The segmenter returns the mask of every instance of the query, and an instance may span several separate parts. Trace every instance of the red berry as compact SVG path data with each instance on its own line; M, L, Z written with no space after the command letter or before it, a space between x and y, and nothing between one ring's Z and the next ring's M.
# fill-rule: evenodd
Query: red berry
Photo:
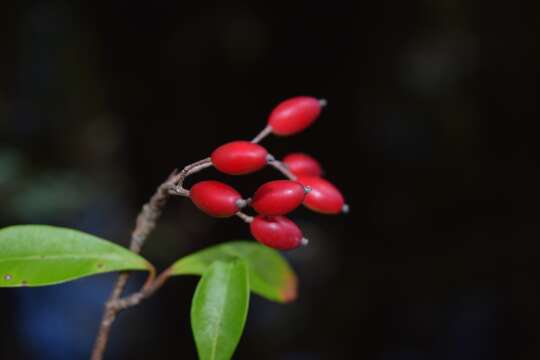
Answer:
M303 238L302 232L294 222L283 216L272 217L259 215L253 219L250 225L251 232L255 239L261 243L272 248L283 250L288 250L296 248L307 243L307 240Z
M301 176L297 179L300 183L311 188L310 192L306 194L303 204L312 210L317 212L329 214L336 214L342 212L346 212L348 208L345 204L343 196L337 188L331 183L323 178L311 176Z
M304 186L298 182L287 180L275 180L263 184L255 193L251 205L259 214L274 216L287 214L302 204L305 196L306 190Z
M209 215L217 217L228 217L232 216L239 211L242 206L245 205L245 200L242 199L240 194L235 189L228 185L217 181L204 181L194 184L190 191L190 197L194 204L201 210Z
M319 177L322 176L323 172L322 168L317 160L310 156L306 154L302 153L291 153L283 158L282 162L286 164L288 168L294 175L299 176L315 176Z
M214 150L211 156L212 163L221 172L232 175L242 175L254 172L264 167L267 163L267 156L268 154L265 148L257 144L246 141L234 141L223 145Z
M268 119L268 124L271 128L273 133L277 135L286 136L300 132L309 126L320 114L322 105L320 100L312 97L300 96L283 101L274 108Z

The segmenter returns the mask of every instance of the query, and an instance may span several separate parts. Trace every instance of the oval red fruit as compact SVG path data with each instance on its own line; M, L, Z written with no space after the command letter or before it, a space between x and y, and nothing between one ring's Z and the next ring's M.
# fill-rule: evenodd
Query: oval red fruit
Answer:
M215 181L204 181L194 184L190 191L190 197L194 204L201 210L209 215L216 217L228 217L232 216L239 211L241 206L244 201L236 190L230 186L221 182Z
M282 250L288 250L296 248L306 243L308 241L303 238L302 232L294 222L285 217L281 216L272 217L260 215L253 219L250 225L251 232L257 241L269 247Z
M264 167L267 163L267 159L268 153L265 148L257 144L252 143L248 141L232 141L234 142L227 143L215 149L211 155L211 159L214 166L221 172L232 175L242 175L254 172Z
M283 158L282 162L286 164L288 168L294 175L299 176L315 176L319 177L322 176L323 172L322 168L317 160L310 156L304 153L291 153Z
M274 134L284 136L295 134L303 130L313 123L320 113L322 107L321 102L322 101L313 97L303 96L299 96L284 101L277 105L271 113L268 119L268 124L271 128Z
M303 204L310 209L317 212L329 214L336 214L342 212L346 212L348 207L345 205L343 196L337 188L331 183L323 178L311 176L299 176L297 181L305 186L309 186L312 189L306 195L304 199Z
M275 180L263 184L255 193L252 200L251 205L259 214L274 216L287 214L302 204L306 193L305 187L301 184L295 181L285 180Z

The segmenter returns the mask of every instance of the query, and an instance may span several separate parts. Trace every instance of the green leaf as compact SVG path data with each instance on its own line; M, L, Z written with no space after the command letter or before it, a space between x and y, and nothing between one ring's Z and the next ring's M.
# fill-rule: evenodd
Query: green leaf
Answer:
M239 258L245 261L248 267L250 280L250 286L252 291L270 300L281 302L287 302L295 299L297 291L297 279L292 269L283 257L276 251L267 247L254 242L243 241L229 242L207 248L180 259L171 266L171 275L201 275L214 262L218 260L229 260L235 258Z
M86 276L113 271L132 270L151 270L152 266L143 258L125 248L91 235L75 230L44 225L19 225L0 229L0 287L37 286L50 285L80 278Z
M231 358L242 334L247 315L249 304L249 280L247 268L243 261L236 260L227 262L221 261L214 262L203 275L198 285L194 295L191 310L191 320L193 332L200 360L227 360Z

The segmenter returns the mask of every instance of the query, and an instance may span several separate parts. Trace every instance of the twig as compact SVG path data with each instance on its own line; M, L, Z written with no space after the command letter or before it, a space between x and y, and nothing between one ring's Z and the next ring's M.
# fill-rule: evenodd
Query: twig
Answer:
M147 298L154 294L166 281L170 275L170 267L168 269L162 272L157 278L142 289L141 290L126 297L118 299L110 304L111 307L116 309L117 311L121 311L131 307L139 304L142 300Z
M118 311L124 310L131 307L139 304L143 300L149 297L155 293L166 281L170 275L171 268L168 268L155 278L155 280L153 276L151 281L147 281L145 286L141 290L126 297L118 299L110 303L110 306ZM238 211L235 215L248 224L253 221L253 217L246 214L240 211Z
M108 306L118 312L129 308L137 305L143 300L149 297L155 293L166 281L170 275L171 268L168 268L155 278L152 275L152 279L146 282L145 286L139 291L123 298L118 297L114 300L108 302ZM235 214L245 222L249 224L253 221L253 217L240 211Z
M183 183L186 177L212 165L209 157L189 165L179 172L175 171L168 177L166 181L159 186L154 194L147 203L143 206L141 211L137 217L135 227L131 235L130 250L136 253L140 252L143 245L147 238L155 227L157 221L161 214L163 208L171 195L189 196L189 191L183 188ZM119 311L124 309L117 303L121 297L129 277L129 273L125 272L119 275L115 285L107 301L94 346L91 357L92 360L101 360L105 351L112 325ZM150 293L161 286L166 277L163 273L157 278L148 280L141 292L146 293L153 289Z

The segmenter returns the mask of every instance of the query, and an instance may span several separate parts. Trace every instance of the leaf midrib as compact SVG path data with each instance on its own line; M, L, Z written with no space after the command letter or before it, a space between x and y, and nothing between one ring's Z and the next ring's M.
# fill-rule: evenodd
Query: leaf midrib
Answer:
M22 256L6 258L0 258L0 262L14 261L35 260L47 261L50 260L75 259L85 259L108 260L124 260L125 258L118 256L112 256L109 254L104 256L99 254L85 255L75 255L69 254L71 255L36 255Z
M220 331L220 328L222 323L222 319L224 311L226 300L227 297L229 292L229 286L226 286L223 298L224 301L221 302L220 313L218 319L218 323L216 327L215 328L215 334L212 346L211 355L210 359L214 359L217 348L218 339L218 335ZM230 276L231 270L234 265L233 266L229 266L227 272L227 278L226 282L228 283L230 279Z

